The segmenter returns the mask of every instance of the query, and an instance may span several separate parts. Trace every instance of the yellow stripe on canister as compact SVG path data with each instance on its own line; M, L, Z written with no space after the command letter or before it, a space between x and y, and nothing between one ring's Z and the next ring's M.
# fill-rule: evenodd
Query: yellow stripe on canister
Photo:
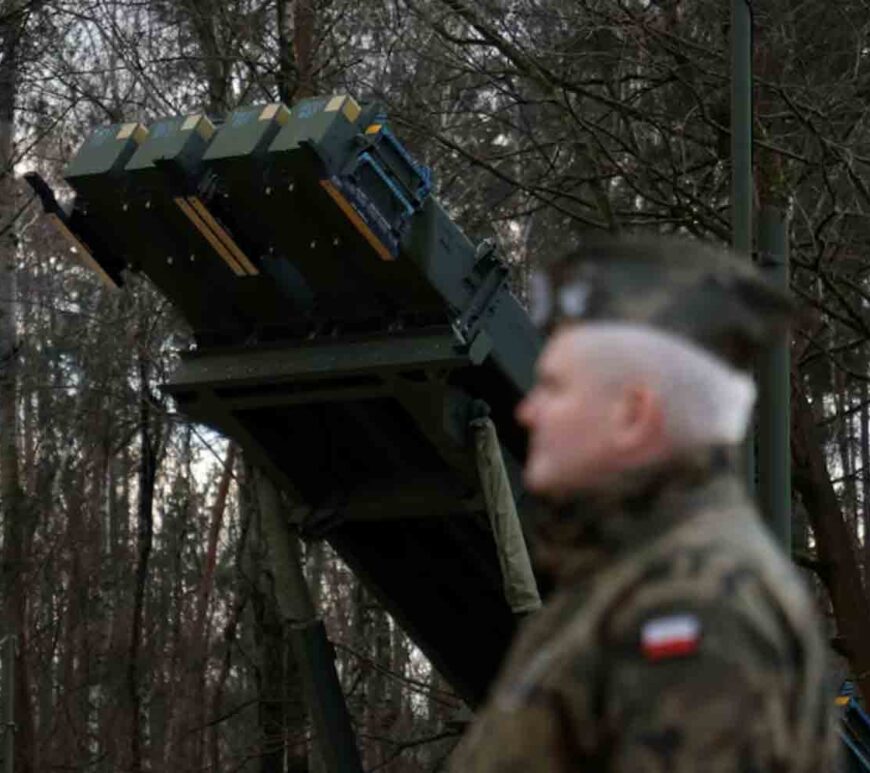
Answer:
M226 248L217 237L200 218L188 202L184 197L175 197L174 200L179 209L183 212L195 227L207 241L236 276L245 276L246 273L242 267L235 261Z
M332 198L358 231L372 247L383 261L392 261L396 259L383 243L373 232L353 207L331 182L325 179L320 181L320 184Z
M95 272L103 284L117 290L119 286L95 259L87 246L71 231L67 225L59 216L54 213L48 213L47 216L61 236L63 236L76 251L76 253L81 262L89 269Z
M199 216L206 224L231 254L234 259L247 275L258 275L259 271L224 228L220 225L202 201L197 196L187 198L188 202Z

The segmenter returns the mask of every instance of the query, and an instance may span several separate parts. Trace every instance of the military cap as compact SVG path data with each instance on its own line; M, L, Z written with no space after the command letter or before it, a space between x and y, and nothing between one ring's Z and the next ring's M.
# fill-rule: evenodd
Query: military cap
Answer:
M683 238L635 235L631 236L587 239L578 249L534 270L530 282L530 314L537 325L547 331L565 321L618 321L643 323L687 338L740 369L750 369L757 353L787 329L795 307L787 294L766 280L751 262L722 247Z

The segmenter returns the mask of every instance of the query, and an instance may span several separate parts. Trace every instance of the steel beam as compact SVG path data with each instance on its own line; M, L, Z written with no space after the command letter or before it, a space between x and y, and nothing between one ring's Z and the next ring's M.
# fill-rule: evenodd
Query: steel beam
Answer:
M731 151L732 173L731 206L732 244L735 251L750 258L752 247L753 180L752 161L752 25L751 10L748 0L731 0ZM756 470L753 432L749 432L749 440L745 443L746 479L750 492L755 490Z
M165 389L173 394L204 387L226 388L230 386L257 385L312 380L328 376L331 382L357 374L384 374L407 370L431 368L450 368L471 364L468 356L451 331L424 334L369 337L337 342L332 340L318 341L284 347L263 347L240 349L226 349L206 354L192 352L184 356L181 367Z
M291 645L301 674L305 699L316 734L318 747L329 773L362 773L362 767L350 718L335 667L335 656L322 622L318 618L302 568L298 535L285 516L278 491L269 476L258 471L256 478L260 514L269 535L269 548L276 593L282 617L289 625Z

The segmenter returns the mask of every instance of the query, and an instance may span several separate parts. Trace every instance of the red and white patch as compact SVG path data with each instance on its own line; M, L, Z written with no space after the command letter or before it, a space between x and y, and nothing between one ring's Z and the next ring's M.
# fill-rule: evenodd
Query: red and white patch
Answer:
M641 629L641 646L643 654L648 660L655 661L675 657L690 655L697 651L700 643L701 633L701 627L699 619L695 615L687 614L682 614L648 620Z

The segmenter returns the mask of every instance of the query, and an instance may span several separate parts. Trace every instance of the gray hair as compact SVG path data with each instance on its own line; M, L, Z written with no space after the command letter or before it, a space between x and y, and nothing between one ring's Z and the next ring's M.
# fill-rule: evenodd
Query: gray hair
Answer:
M577 328L576 345L585 362L594 363L596 378L603 388L612 388L632 382L646 384L657 393L663 402L666 431L670 441L679 449L722 443L733 444L742 441L748 428L756 395L756 387L751 377L687 340L642 324L610 322L588 322Z

